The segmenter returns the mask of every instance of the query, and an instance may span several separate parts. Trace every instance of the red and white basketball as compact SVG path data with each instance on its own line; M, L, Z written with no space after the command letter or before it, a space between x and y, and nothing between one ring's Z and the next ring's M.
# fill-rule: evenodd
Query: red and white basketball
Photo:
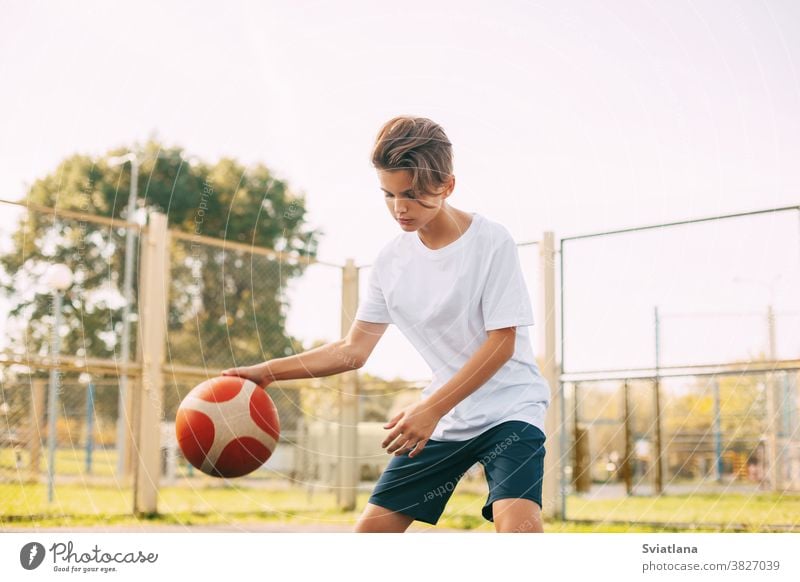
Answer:
M223 376L207 380L195 387L184 399L178 409L175 423L177 440L185 457L192 465L208 475L229 478L243 476L259 468L271 457L279 439L280 427L276 406L263 388L251 381L240 377Z

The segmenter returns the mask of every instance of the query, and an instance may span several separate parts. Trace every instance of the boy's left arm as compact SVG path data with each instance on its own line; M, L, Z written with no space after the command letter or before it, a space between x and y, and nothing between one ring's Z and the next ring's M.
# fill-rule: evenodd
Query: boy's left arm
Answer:
M487 331L488 338L459 371L432 395L418 403L399 412L384 428L393 429L382 443L382 447L387 448L387 453L403 454L410 451L409 456L414 457L421 452L440 419L459 403L474 392L494 375L513 355L515 349L516 327Z

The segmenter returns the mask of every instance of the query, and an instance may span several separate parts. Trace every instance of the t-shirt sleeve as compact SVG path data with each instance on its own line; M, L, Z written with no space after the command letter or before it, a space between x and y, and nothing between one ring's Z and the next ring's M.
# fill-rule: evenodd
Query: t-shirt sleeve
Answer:
M368 285L366 298L360 301L355 318L358 320L375 323L392 323L392 322L380 283L378 264L374 264L370 270L368 281Z
M481 299L481 305L486 331L510 327L534 325L530 297L523 276L516 244L507 232L504 237L500 240L492 256L491 263Z

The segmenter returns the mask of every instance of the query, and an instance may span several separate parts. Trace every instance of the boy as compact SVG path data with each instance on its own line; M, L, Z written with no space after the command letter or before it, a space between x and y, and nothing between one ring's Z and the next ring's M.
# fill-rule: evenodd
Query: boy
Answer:
M346 338L295 356L272 360L256 366L226 370L222 374L245 376L264 386L275 380L327 376L363 366L390 322L396 324L432 368L433 380L422 392L422 400L400 412L384 426L389 432L381 445L394 455L378 482L354 530L360 532L404 532L414 519L435 525L460 477L475 463L482 463L490 492L481 514L500 532L542 532L541 493L545 447L544 420L551 393L535 362L527 328L534 321L514 242L506 228L479 215L456 209L447 202L455 187L451 144L441 127L429 119L401 116L388 121L379 131L372 155L389 213L403 231L381 250L370 272L368 297L361 304Z

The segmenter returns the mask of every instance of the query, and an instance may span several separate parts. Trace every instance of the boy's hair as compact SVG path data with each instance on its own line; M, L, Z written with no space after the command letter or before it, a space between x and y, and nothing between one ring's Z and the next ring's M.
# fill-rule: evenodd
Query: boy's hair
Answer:
M372 165L379 170L410 170L412 177L412 188L415 194L424 194L433 193L448 182L453 172L453 163L452 146L443 129L438 124L427 118L407 116L398 116L385 123L378 133L372 153Z

